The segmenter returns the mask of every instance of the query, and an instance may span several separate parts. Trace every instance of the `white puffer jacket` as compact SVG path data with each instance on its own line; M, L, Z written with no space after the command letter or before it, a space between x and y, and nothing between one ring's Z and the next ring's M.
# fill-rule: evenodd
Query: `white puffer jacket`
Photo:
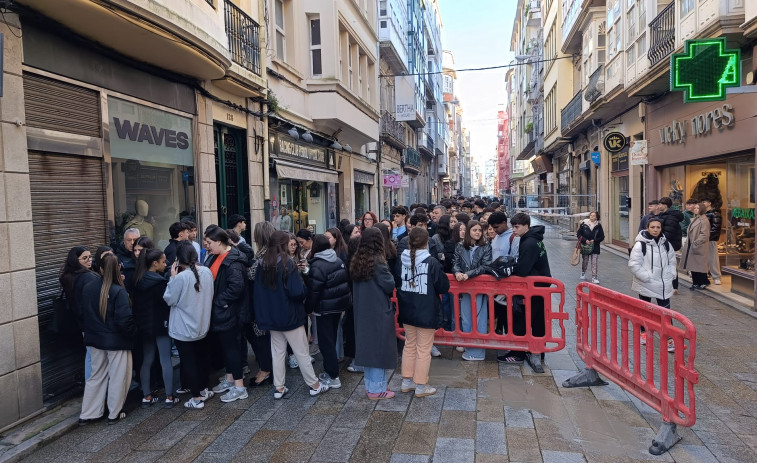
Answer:
M673 293L672 283L676 276L676 256L672 245L668 242L667 251L665 245L666 239L662 234L657 242L645 231L641 231L637 236L629 258L628 265L633 275L632 290L641 295L658 299L669 299ZM642 242L646 244L646 254L642 252Z

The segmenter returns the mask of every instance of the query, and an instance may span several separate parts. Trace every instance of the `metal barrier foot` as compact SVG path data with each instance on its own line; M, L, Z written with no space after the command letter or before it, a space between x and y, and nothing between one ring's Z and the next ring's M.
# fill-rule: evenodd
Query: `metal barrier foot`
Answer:
M526 356L526 359L531 367L535 373L544 373L544 369L542 363L541 354L528 353Z
M569 388L577 387L600 386L608 385L608 383L601 378L595 370L586 368L574 376L566 380L562 383L562 387Z
M667 422L663 422L662 426L659 428L658 432L649 449L649 453L653 455L660 455L667 451L679 441L683 438L676 432L676 424Z

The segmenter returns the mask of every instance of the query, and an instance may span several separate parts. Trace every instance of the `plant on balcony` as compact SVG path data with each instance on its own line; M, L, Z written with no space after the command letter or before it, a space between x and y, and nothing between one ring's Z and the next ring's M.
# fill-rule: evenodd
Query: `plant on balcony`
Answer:
M533 122L528 122L525 126L524 131L525 133L530 134L533 130Z
M280 109L279 102L274 92L270 89L268 89L268 93L267 100L269 113L270 112L278 114Z

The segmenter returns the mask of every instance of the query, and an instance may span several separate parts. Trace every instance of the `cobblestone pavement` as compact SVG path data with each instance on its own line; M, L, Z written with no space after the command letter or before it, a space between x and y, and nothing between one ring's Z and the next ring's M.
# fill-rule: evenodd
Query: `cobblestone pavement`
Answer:
M620 462L643 461L708 462L757 462L757 347L754 343L757 320L683 286L672 307L690 317L698 327L697 369L700 373L696 406L698 421L692 429L678 428L684 439L668 453L654 458L647 450L661 422L660 415L614 385L584 389L564 389L559 385L583 366L575 351L575 328L572 322L579 269L569 265L573 242L554 239L546 242L553 275L566 283L566 309L572 317L567 326L568 348L546 356L546 373L536 375L526 366L499 365L494 352L488 352L485 362L463 362L458 351L442 347L443 358L433 360L430 383L440 387L436 395L418 399L398 392L396 399L377 402L367 400L361 375L342 371L342 388L310 399L298 371L287 371L287 384L293 391L287 400L274 401L270 389L251 389L249 399L224 405L216 397L207 403L205 410L166 409L133 409L125 421L113 426L99 423L76 429L29 456L31 462L101 461L114 462L180 461L371 462L411 463L422 462ZM624 258L604 251L599 259L601 285L630 294L630 276ZM391 379L391 390L399 391L399 372Z

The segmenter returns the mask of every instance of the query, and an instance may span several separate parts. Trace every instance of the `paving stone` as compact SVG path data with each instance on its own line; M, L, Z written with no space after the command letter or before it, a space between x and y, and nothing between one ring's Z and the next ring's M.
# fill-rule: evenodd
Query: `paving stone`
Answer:
M479 398L477 401L477 411L476 420L481 421L500 422L504 422L504 401L500 399L491 399Z
M309 460L316 448L316 444L312 443L290 442L285 442L280 446L272 456L270 460L271 463L300 463Z
M434 395L420 398L413 397L406 417L406 421L415 422L424 422L437 423L440 418L442 408L444 401L445 389L441 386Z
M571 421L564 416L561 420L543 419L534 419L535 428L537 433L540 449L547 450L569 452L581 452L582 448L579 437Z
M365 438L385 440L389 439L393 440L397 438L402 427L404 419L404 413L392 412L374 411L366 424L361 438ZM392 444L390 448L394 445Z
M444 399L444 404L443 406L444 410L451 410L474 411L476 410L476 399L477 393L476 389L447 388Z
M393 451L396 453L407 454L418 454L433 455L436 444L438 425L435 423L423 423L405 422L400 432L399 437L395 443Z
M499 377L522 378L523 376L522 370L520 365L516 365L503 363L499 363Z
M272 459L274 453L281 446L291 433L291 431L273 430L259 429L250 440L235 456L233 461L243 463L254 461L257 462L266 462Z
M412 392L408 393L401 393L399 387L392 389L396 394L393 399L383 400L379 400L374 410L389 412L406 412L414 396Z
M757 462L757 454L750 448L746 446L737 446L713 444L708 444L707 447L717 459L720 463L752 463Z
M262 427L263 423L260 421L236 421L225 430L211 445L207 447L203 453L213 453L234 455L244 447L255 433Z
M508 463L509 461L506 455L486 454L476 453L475 458L475 463Z
M507 427L524 428L533 428L534 425L530 410L522 409L515 409L506 405L504 406L505 419L505 423Z
M438 429L438 437L447 437L469 439L474 439L476 432L475 412L471 411L447 410L443 409Z
M609 384L605 386L595 386L589 387L595 396L598 400L617 401L629 401L631 400L624 390L617 385L609 381Z
M546 450L542 450L542 457L543 463L585 463L586 461L582 453L565 452Z
M285 430L292 430L296 428L298 424L304 417L315 402L315 398L308 398L308 400L302 400L302 397L293 397L288 400L281 399L284 403L266 422L263 427L266 429Z
M478 369L478 379L487 378L499 378L499 363L493 361L491 362L487 361L485 362L480 362ZM495 356L499 353L494 353Z
M312 415L308 414L299 422L287 439L288 442L311 442L318 443L326 433L336 417L333 415Z
M193 431L193 433L204 434L208 434L218 436L236 420L243 412L243 410L228 408L230 409L219 409L217 412L207 419L201 422Z
M394 443L394 439L387 440L375 438L369 438L363 435L358 442L353 451L349 461L356 463L362 463L366 462L377 463L389 463L392 457L392 448Z
M689 463L712 462L716 462L717 460L707 447L703 445L695 445L683 444L682 441L669 450L669 454L672 456L676 463Z
M463 439L439 437L437 440L433 458L433 463L474 463L475 459L474 443L474 439Z
M508 451L508 455L511 462L540 462L542 461L537 439L536 433L534 429L520 428L511 428L507 427L506 431Z
M393 453L391 458L390 463L430 463L431 459L431 455L421 455L409 454Z
M181 421L177 420L167 425L162 431L157 433L146 441L139 448L140 451L158 450L168 450L198 426L200 422L192 421Z
M216 439L213 435L191 433L183 438L161 457L158 461L167 462L192 461L200 455L204 450L208 446Z
M504 423L476 421L476 453L487 454L507 455L507 444Z
M740 446L744 445L737 435L731 432L714 432L695 430L695 433L704 444L708 446L715 444L717 445L730 446Z
M345 462L349 461L350 457L362 434L362 428L355 429L353 428L339 428L332 426L320 442L317 447L312 457L313 461Z
M640 427L647 426L647 422L645 420L638 412L630 401L603 400L599 400L600 407L613 419L626 424L629 426L638 426Z
M284 405L284 400L274 400L271 395L260 398L251 405L238 419L243 421L258 420L267 421L280 407Z

